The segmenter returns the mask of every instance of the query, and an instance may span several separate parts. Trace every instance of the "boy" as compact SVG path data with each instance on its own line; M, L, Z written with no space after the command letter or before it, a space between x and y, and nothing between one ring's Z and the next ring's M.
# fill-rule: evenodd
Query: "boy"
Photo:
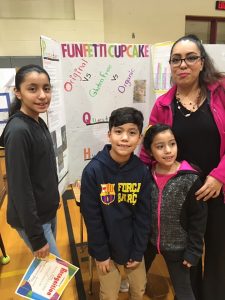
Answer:
M128 278L130 286L130 299L135 300L143 299L146 282L146 275L143 258L149 236L150 226L150 193L149 189L150 179L149 170L139 159L133 152L138 144L141 142L143 122L143 116L141 112L131 107L125 107L114 110L111 114L109 121L109 128L108 137L111 145L106 145L91 161L85 168L82 175L81 186L81 209L87 228L89 253L95 259L100 282L100 300L110 299L114 300L118 298L121 279L119 268L120 265L124 265L124 270Z

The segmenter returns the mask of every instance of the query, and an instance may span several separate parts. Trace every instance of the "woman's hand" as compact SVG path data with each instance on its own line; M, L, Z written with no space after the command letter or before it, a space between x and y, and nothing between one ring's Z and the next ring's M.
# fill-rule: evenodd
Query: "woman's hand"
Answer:
M131 269L135 269L140 263L141 262L135 261L134 261L130 259L126 264L125 267Z
M188 268L189 268L193 265L191 264L185 260L183 261L183 265L187 267Z
M96 259L96 265L100 271L104 274L107 274L110 270L110 266L111 260L109 257L107 260L103 261L97 261Z
M34 256L37 258L42 258L40 259L46 258L49 254L49 246L48 242L45 246L40 249L36 251L34 251Z
M206 201L211 198L215 198L219 196L221 189L223 184L215 178L209 175L206 179L204 185L194 194L197 196L196 199Z

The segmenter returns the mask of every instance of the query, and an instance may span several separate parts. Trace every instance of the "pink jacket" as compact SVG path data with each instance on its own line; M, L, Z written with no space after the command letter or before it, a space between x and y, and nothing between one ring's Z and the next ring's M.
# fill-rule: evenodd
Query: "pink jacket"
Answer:
M210 93L210 108L219 132L221 141L220 148L220 162L217 167L212 170L209 175L217 179L223 183L223 191L225 191L225 78L222 82L218 82L214 84L207 86ZM177 87L174 85L168 92L158 98L155 103L152 110L150 115L149 124L163 123L172 126L173 124L173 120L172 103L175 96L176 91ZM150 164L151 162L149 157L145 151L143 146L140 153L140 159L146 164Z

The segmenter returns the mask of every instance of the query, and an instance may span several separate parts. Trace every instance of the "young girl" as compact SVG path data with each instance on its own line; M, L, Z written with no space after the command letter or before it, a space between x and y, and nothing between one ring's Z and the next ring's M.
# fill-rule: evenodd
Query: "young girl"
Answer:
M45 258L50 252L59 256L55 241L56 231L56 214L59 204L58 179L57 175L55 155L53 149L53 145L49 131L45 123L38 115L47 111L51 100L51 87L49 75L44 69L37 65L28 65L19 69L15 78L15 100L11 108L10 116L1 138L4 142L6 158L6 167L8 187L7 221L12 227L16 229L21 237L33 252L35 257L41 258Z
M161 253L165 259L174 289L178 300L194 300L195 298L191 287L190 276L190 267L197 264L202 255L203 247L203 238L205 230L207 217L207 208L204 202L196 200L195 192L200 188L202 184L197 171L189 164L185 161L179 162L176 160L177 154L177 144L173 133L169 125L157 124L148 128L144 137L144 147L149 154L154 160L152 167L152 179L150 188L151 192L151 233L148 248L145 254L146 269L149 269L157 253Z

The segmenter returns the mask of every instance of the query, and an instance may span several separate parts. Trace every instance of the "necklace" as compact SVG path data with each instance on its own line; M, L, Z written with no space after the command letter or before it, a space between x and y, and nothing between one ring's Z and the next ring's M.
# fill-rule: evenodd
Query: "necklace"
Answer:
M185 117L190 117L192 113L192 112L188 110L185 108L184 109L185 109L189 112L187 113L186 113L181 109L183 109L182 106L180 104L179 100L176 98L177 107L181 114Z
M188 98L186 102L182 101L180 95L178 91L176 93L176 97L175 95L178 110L179 110L184 117L190 117L192 113L196 111L199 107L199 103L201 98L201 94L199 89L195 100L196 101L190 101ZM186 113L184 112L184 109L189 112Z

